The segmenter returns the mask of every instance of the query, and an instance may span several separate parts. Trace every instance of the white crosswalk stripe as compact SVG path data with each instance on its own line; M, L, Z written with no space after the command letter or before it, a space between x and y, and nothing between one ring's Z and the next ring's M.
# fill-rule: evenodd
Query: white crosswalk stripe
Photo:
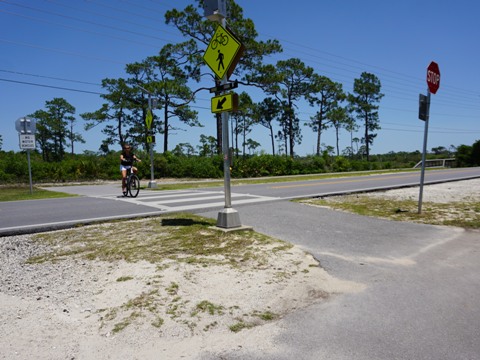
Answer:
M154 208L168 212L173 211L186 211L205 208L220 207L225 206L225 197L224 192L220 191L177 190L173 191L141 191L137 198L113 196L101 196L104 198L114 198L118 200ZM247 194L233 193L231 194L232 206L244 204L277 200L277 198Z

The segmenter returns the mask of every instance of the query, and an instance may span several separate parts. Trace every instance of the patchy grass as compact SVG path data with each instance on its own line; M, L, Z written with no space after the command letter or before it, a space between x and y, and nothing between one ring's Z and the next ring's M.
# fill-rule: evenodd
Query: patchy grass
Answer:
M129 316L124 318L123 320L118 323L116 323L112 331L114 334L119 332L123 330L137 319L143 316L142 315L142 314L138 312L132 312Z
M142 293L138 296L126 302L123 306L124 309L129 310L133 309L134 310L147 310L154 313L157 308L157 299L159 296L159 290L153 290L151 291Z
M269 311L265 311L267 312L255 312L253 315L258 317L264 321L271 321L275 320L279 318L279 315L271 312Z
M298 175L284 176L278 176L254 178L231 179L231 184L234 186L250 184L262 184L288 182L293 182L313 180L318 180L334 178L352 177L359 176L366 176L380 174L403 172L411 172L419 170L407 169L391 169L387 170L362 171L354 172L329 173L319 174ZM174 182L165 184L159 183L156 188L152 189L157 191L170 190L179 190L197 188L222 187L224 183L223 179L204 180L202 179L174 179Z
M112 263L119 261L130 263L148 262L154 265L157 273L151 274L145 281L145 287L120 305L97 311L101 316L101 328L108 327L112 333L119 333L132 324L149 324L155 328L164 328L167 321L170 327L172 321L187 328L193 333L200 323L204 332L216 328L220 317L235 317L237 324L232 325L233 332L259 325L263 322L275 319L276 315L267 311L241 315L239 307L227 306L207 300L190 303L183 283L162 278L162 271L189 267L182 276L188 280L197 269L212 266L225 266L240 272L247 271L260 271L271 266L271 258L287 253L294 245L251 231L226 233L214 229L215 221L189 214L170 214L165 216L125 221L115 221L102 224L32 235L32 240L46 246L43 254L27 259L30 264L38 264L76 259L98 261ZM129 286L121 283L131 282L138 285L137 276L132 276L127 272L112 279L119 286ZM282 271L280 276L272 275L275 281L289 278L287 271ZM294 268L300 264L292 263Z
M71 229L59 232L45 233L34 235L34 240L50 245L52 251L29 259L29 263L39 263L47 261L58 261L68 257L75 256L90 260L113 261L124 260L128 262L136 262L143 260L156 264L160 264L167 259L192 264L208 265L210 264L240 266L245 263L257 262L260 267L266 260L265 253L256 251L258 244L266 245L278 243L279 247L288 248L290 245L254 232L224 233L210 227L215 225L215 220L207 219L188 214L176 214L162 217L128 221L116 221L100 225Z
M179 285L177 283L173 282L171 282L169 286L166 289L167 293L170 295L177 295L179 289Z
M357 194L355 195L337 196L327 197L320 199L315 199L301 200L301 202L312 205L328 207L334 209L355 213L360 215L376 217L399 221L406 221L429 224L438 225L456 226L465 228L480 229L480 202L452 202L447 204L443 203L423 202L422 207L422 213L418 215L418 201L412 200L395 200L372 196L365 194Z
M18 185L20 186L0 186L0 202L10 201L29 200L47 199L54 198L60 198L77 196L65 193L49 191L34 187L31 195L30 190L30 186Z
M220 305L216 305L212 303L209 301L204 300L196 305L195 310L196 311L192 312L192 316L196 316L199 312L206 313L207 313L212 316L216 314L223 315L224 313L224 307Z
M160 317L157 316L151 324L153 324L151 325L157 328L160 328L164 323L164 319Z
M245 322L242 320L240 320L240 321L230 326L229 327L229 328L232 332L237 333L244 329L249 329L254 327L256 325L252 323Z

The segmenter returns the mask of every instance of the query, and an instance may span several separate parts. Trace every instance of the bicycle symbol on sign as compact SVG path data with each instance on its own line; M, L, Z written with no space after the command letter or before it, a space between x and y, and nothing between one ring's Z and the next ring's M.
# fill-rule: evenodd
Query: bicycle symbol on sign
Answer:
M226 34L222 33L218 33L216 37L211 43L211 47L215 50L218 46L219 45L225 46L228 44L229 38Z

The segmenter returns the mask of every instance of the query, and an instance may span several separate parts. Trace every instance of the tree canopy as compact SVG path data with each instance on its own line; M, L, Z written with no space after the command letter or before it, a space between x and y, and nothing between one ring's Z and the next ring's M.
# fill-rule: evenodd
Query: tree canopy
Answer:
M335 153L340 154L340 138L342 130L350 132L350 144L348 152L353 157L354 152L355 133L361 124L364 130L360 140L367 158L380 126L378 109L382 96L380 79L372 73L364 72L354 81L353 92L347 95L342 85L319 73L298 58L281 59L282 47L277 39L260 40L253 21L244 16L243 9L233 0L227 0L228 13L227 26L244 45L246 49L229 81L237 81L241 87L241 105L237 113L232 113L236 155L250 153L259 147L253 128L260 125L266 128L271 141L271 153L276 154L275 140L279 141L278 154L282 148L290 157L296 156L295 147L303 142L305 129L300 125L305 124L316 137L315 155L320 155L322 146L331 151L331 145L322 145L322 135L332 127L335 132ZM184 38L182 42L166 44L154 54L125 65L125 73L123 77L102 79L102 86L105 93L101 96L103 103L99 108L80 114L85 122L85 129L100 128L105 137L98 148L106 154L113 147L128 143L145 149L149 147L147 139L151 131L163 135L163 152L171 151L171 137L180 131L186 131L191 127L202 127L204 123L200 118L195 103L199 96L220 82L203 62L203 54L218 24L203 17L203 0L195 0L194 4L189 5L182 9L173 9L165 12L165 22L175 27ZM73 130L75 108L63 99L54 99L45 110L38 110L34 115L39 121L39 145L46 158L61 158L67 145L74 149L74 143L83 141L82 137ZM217 141L216 152L221 144L221 123L217 115L217 134L206 134L200 140L202 152L210 155L212 135ZM301 118L299 109L307 104L315 109L315 114L306 121ZM176 153L186 151L190 154L195 147L190 144L183 143L175 148ZM153 115L152 129L148 128L145 121L151 107ZM55 114L55 109L63 112Z
M29 116L37 119L36 131L37 141L43 156L43 159L47 161L60 161L64 158L67 141L70 141L71 152L74 153L74 142L84 142L83 138L80 134L73 131L75 119L74 115L76 110L75 107L62 98L56 98L45 102L45 110L38 110Z
M380 80L374 74L363 72L359 78L354 80L354 84L353 93L349 95L349 99L353 113L355 113L358 120L363 121L364 127L364 137L362 140L366 147L366 155L368 161L369 159L370 148L377 134L373 132L382 128L380 127L378 111L379 107L378 103L384 95L380 92L381 88Z

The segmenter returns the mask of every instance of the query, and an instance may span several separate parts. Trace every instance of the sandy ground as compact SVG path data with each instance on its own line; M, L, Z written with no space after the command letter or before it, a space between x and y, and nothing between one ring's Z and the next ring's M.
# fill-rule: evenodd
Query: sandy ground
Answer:
M423 191L423 196L422 198L424 202L444 203L472 201L480 201L480 179L472 179L463 181L442 183L433 185L425 185ZM411 187L410 188L406 188L381 192L377 192L369 194L371 196L378 196L388 198L403 200L413 200L418 201L419 195L419 187Z
M246 348L267 353L274 350L274 336L282 330L277 320L285 314L328 299L342 293L363 291L363 285L336 279L324 271L313 257L296 247L279 253L260 269L240 270L224 266L202 266L183 263L160 267L146 262L133 263L88 261L73 258L54 263L26 264L26 258L42 253L45 249L26 236L0 238L0 359L199 359L206 355L221 359L223 351ZM464 199L480 201L480 179L424 187L424 201L450 202ZM418 188L388 191L374 195L398 198L418 198ZM236 326L243 329L237 332L232 331Z
M167 261L160 265L143 261L135 263L93 261L74 256L55 262L29 264L25 261L30 257L43 254L51 249L48 245L40 244L29 235L0 238L0 359L194 359L209 355L219 359L224 351L245 348L264 353L274 349L273 339L279 329L277 320L287 313L306 307L315 302L325 301L339 293L363 291L363 285L336 279L324 271L313 257L296 247L273 252L266 264L239 268L222 265L204 265Z

